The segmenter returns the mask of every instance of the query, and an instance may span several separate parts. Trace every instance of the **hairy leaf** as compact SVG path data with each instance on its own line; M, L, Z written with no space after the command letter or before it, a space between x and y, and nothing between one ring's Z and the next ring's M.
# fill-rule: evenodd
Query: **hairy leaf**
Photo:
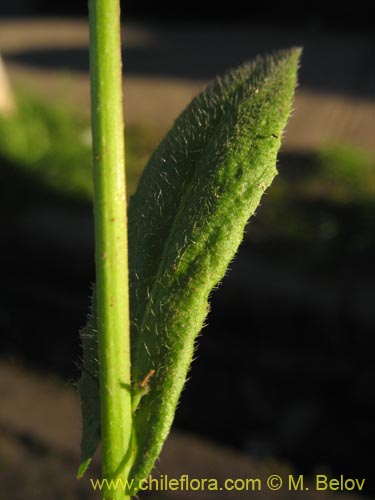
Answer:
M188 106L150 158L129 208L129 244L131 308L132 379L135 405L134 422L135 459L131 473L135 484L149 474L172 424L176 407L193 356L195 340L207 315L209 294L222 278L242 239L246 223L257 207L263 193L276 175L276 157L285 125L291 109L300 50L292 49L253 61L217 79Z
M137 447L137 455L131 476L139 481L149 473L169 431L178 401L194 351L194 340L201 329L207 313L209 293L222 278L242 239L245 225L255 210L265 189L269 186L276 174L276 157L283 129L289 116L296 80L299 50L281 51L270 57L257 59L218 79L188 107L152 156L144 172L137 192L131 202L129 213L131 308L134 329L132 338L133 352L132 376L135 384L143 380L152 369L156 371L150 382L150 393L142 399L134 416Z
M87 324L80 332L83 351L83 357L81 371L81 377L78 383L78 387L81 399L82 419L83 424L81 446L81 463L76 476L81 479L87 469L101 439L100 424L101 419L100 414L99 381L98 342L96 321L95 294L94 290L90 313Z

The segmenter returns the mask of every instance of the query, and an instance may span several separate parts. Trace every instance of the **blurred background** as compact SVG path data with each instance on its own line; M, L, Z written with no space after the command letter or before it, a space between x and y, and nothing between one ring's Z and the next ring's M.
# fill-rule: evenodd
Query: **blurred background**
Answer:
M365 491L337 495L343 499L374 497L372 457L375 444L375 376L374 355L375 297L374 274L375 173L374 28L369 6L344 1L333 10L327 3L265 2L258 4L232 1L229 5L193 0L186 4L128 0L123 11L126 134L129 195L134 191L148 156L182 110L210 79L260 53L295 45L304 47L298 92L279 158L279 174L247 228L245 239L219 290L212 295L208 324L199 337L197 354L176 415L175 425L156 470L174 477L262 477L268 473L324 474L366 479ZM42 0L2 0L0 7L0 151L0 202L2 282L0 293L0 398L0 480L3 485L0 498L39 500L51 497L62 499L98 499L87 479L77 482L74 477L79 455L80 410L74 385L79 376L80 344L78 331L85 323L94 275L94 261L90 143L87 2L59 2ZM197 498L197 493L166 492L146 498ZM332 498L328 493L296 492L296 499ZM282 490L271 498L286 499L291 495ZM222 492L217 498L233 498L242 495ZM266 499L272 495L264 491L251 494ZM97 459L90 477L100 474Z

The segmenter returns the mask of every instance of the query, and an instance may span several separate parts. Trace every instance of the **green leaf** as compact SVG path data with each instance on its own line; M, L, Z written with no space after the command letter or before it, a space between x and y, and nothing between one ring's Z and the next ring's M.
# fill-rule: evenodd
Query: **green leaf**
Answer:
M194 351L195 338L201 329L207 314L209 294L222 278L242 239L246 223L257 207L263 193L276 175L276 157L284 127L290 112L295 86L300 49L279 52L266 58L259 58L214 81L184 112L149 160L129 209L129 233L132 334L132 377L135 384L143 380L151 370L155 370L148 395L142 398L133 419L138 451L130 476L137 481L146 477L150 472L171 426L178 401Z
M82 420L83 424L81 446L81 462L77 474L77 478L81 478L85 473L100 442L100 423L101 419L100 414L99 381L98 341L96 325L95 298L95 291L94 291L87 325L80 331L80 336L82 344L83 356L81 371L81 376L78 385L81 401Z
M187 107L150 158L129 208L129 241L132 367L134 413L133 430L136 454L130 477L136 484L149 474L169 432L194 351L196 338L207 315L209 294L222 278L242 239L246 223L257 207L262 195L276 174L276 158L283 130L290 113L295 86L300 49L291 49L253 61L217 79ZM85 464L99 438L95 433L100 424L99 393L91 383L86 385L91 397L85 395L85 384L81 385L84 426L82 450ZM86 363L89 373L96 373L97 356L94 349L95 335L86 334L90 342Z

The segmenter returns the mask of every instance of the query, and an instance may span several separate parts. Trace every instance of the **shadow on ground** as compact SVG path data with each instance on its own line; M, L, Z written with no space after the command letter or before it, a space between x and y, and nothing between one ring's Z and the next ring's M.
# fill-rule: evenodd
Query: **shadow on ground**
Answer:
M297 45L304 47L303 60L303 70L300 83L304 87L318 90L372 98L374 94L374 74L372 64L372 36L370 32L359 35L333 34L324 34L308 30L293 30L293 32L265 29L261 30L253 26L236 28L228 26L224 29L211 27L188 27L184 25L169 25L148 26L151 42L127 45L125 35L124 67L128 75L168 77L183 79L202 80L210 79L225 72L228 68L236 66L260 53L264 53ZM82 46L61 48L52 46L48 48L27 48L4 53L5 60L38 68L71 72L88 72L89 66L88 48Z

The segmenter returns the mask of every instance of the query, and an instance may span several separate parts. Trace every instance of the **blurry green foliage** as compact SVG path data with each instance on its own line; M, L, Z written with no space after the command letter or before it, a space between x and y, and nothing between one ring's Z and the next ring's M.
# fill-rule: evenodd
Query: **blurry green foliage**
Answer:
M375 160L369 152L349 144L334 144L309 153L280 154L279 175L272 186L272 197L265 196L249 229L252 250L277 259L286 260L305 267L311 264L315 267L349 258L356 259L358 265L367 265L369 260L363 257L375 250L375 245L372 228L375 223ZM89 201L92 195L90 130L88 122L60 107L48 105L30 96L22 94L18 98L19 108L17 114L10 118L0 117L0 163L8 162L22 173L26 174L38 183L61 195L71 198ZM134 192L143 168L150 154L160 138L160 132L151 127L129 125L126 129L126 146L129 194Z
M21 93L18 97L18 108L17 113L10 117L0 116L0 160L16 165L18 169L43 185L61 194L80 199L91 199L93 191L91 169L91 135L89 123L80 117L60 107L48 105L39 100ZM158 140L158 135L150 127L127 127L126 134L127 142L128 188L130 193L134 191L143 166Z
M357 147L347 144L336 144L313 152L286 154L280 156L279 175L274 183L270 200L266 199L258 211L258 215L249 230L253 249L274 259L290 263L293 267L312 268L326 272L327 268L336 269L341 265L367 266L371 253L375 248L373 229L375 221L375 162L371 154Z
M345 201L373 197L375 193L375 170L374 159L370 153L359 148L345 144L338 144L322 149L317 155L317 164L320 176L316 176L321 182L330 187L330 194L333 198Z

